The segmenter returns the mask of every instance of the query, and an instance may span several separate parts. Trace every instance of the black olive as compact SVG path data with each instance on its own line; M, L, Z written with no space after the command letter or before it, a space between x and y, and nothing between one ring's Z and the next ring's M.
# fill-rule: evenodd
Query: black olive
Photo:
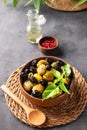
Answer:
M56 65L60 66L60 67L66 64L62 61L58 60L56 63Z
M32 63L31 62L32 66L36 66L38 61L35 59L31 61L33 62Z
M21 77L23 81L27 80L28 76L29 75L25 74L26 73L22 71L20 74L20 78Z
M40 98L41 93L37 90L33 90L35 91L32 91L31 95L38 98L39 96Z
M47 65L46 66L46 70L51 70L51 65L49 64Z
M32 83L37 83L37 81L35 77L32 76L29 78Z
M20 76L22 79L25 75L26 74L22 71L20 74Z
M28 74L30 72L28 68L27 67L24 71L25 74Z
M57 69L60 73L61 71L61 66L55 65L56 71Z
M72 70L69 76L70 79L73 79L73 73Z
M20 73L20 77L23 78L29 76L24 72L23 71Z
M69 84L65 84L66 88L69 90L70 85Z
M32 72L33 74L36 73L36 68L34 66L30 66L30 70L29 68L30 72Z
M53 61L54 60L50 58L46 58L46 60L50 65Z
M46 87L48 83L47 80L43 79L40 81L40 82L42 86Z
M62 67L65 63L62 61L58 60L57 62L56 60L56 65L55 66L56 70L60 71L61 73L61 65Z
M57 82L56 85L59 86L59 82Z

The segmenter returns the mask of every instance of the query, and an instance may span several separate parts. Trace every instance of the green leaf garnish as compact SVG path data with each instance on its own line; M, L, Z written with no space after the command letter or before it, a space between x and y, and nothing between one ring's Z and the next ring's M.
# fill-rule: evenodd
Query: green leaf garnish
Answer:
M58 87L55 86L57 85L51 84L53 85L49 85L45 90L42 95L42 100L45 100L51 98L56 95L60 93L58 92L60 92Z
M58 78L59 76L60 78L60 72L55 69L52 68L51 71L54 77Z
M62 81L61 81L58 86L60 89L61 87L61 91L62 89L65 93L70 94L70 93Z
M63 76L61 74L61 76L56 79L55 79L53 83L56 84L60 81L62 80Z
M65 64L65 65L61 67L61 68L63 72L63 76L65 77L69 77L69 76L71 73L70 64Z

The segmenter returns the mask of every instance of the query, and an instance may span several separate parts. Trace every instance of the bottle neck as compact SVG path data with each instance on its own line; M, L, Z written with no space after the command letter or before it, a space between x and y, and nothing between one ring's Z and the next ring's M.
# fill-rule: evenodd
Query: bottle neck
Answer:
M34 19L34 17L32 20L32 18L28 20L30 25L35 26L40 26L40 25L37 20L38 19Z

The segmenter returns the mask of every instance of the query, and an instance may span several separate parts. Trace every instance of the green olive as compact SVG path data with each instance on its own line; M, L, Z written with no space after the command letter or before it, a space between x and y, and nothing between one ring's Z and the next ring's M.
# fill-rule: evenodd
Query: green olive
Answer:
M31 71L28 75L28 79L29 78L33 76L33 73Z
M39 83L42 79L41 75L37 73L35 73L34 76L38 82Z
M54 68L56 68L56 62L54 62L50 65Z
M25 90L29 92L32 88L33 86L32 82L28 80L26 80L25 82L24 80L23 86Z
M54 79L54 77L51 71L47 71L43 76L43 80L44 79L48 81L53 81Z
M70 80L69 78L64 78L62 79L65 84L69 84Z
M39 60L37 64L37 67L41 65L42 64L46 64L44 65L50 64L45 60Z
M49 85L53 84L53 82L48 82L48 86Z
M45 74L46 70L46 66L43 64L41 64L37 69L37 73L41 75Z
M41 84L39 84L35 85L32 89L32 91L36 91L36 90L40 92L41 94L43 92L44 88Z

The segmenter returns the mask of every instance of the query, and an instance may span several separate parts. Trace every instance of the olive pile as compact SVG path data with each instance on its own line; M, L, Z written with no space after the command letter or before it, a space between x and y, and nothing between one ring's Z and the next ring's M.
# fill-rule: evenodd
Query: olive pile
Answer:
M59 60L55 61L53 59L49 58L44 58L46 59L36 60L36 59L31 61L31 62L28 67L23 70L20 74L20 76L22 80L24 89L30 94L35 97L40 98L41 98L41 96L43 92L48 85L53 83L54 79L55 79L51 71L51 68L55 68L57 70L61 72L61 65L62 67L65 63L64 62ZM66 82L68 81L64 81ZM69 83L65 83L67 84Z

